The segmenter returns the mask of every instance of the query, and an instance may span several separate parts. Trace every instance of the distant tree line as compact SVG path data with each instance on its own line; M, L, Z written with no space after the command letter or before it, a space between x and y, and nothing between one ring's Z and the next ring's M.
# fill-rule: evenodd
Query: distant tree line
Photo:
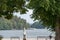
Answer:
M15 16L13 18L9 20L4 18L5 17L0 17L0 30L11 30L15 29L16 30L20 30L24 28L25 26L26 30L28 28L35 28L40 29L45 28L42 24L38 22L34 22L34 23L30 25L30 24L26 22L27 21L19 17Z
M43 29L45 28L44 24L43 26L41 22L34 22L31 26L31 28Z
M27 21L23 19L19 17L19 18L16 16L15 15L12 19L8 20L4 18L5 17L0 18L0 30L7 30L18 29L19 30L24 28L24 27L28 28L30 26L29 23L25 22Z

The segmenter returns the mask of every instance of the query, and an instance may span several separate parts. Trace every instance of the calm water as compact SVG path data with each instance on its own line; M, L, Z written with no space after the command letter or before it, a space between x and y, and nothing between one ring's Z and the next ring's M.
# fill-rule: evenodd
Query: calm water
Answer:
M26 30L26 37L31 37L44 36L49 36L52 32L46 29L38 29L34 30ZM0 30L0 35L4 37L23 37L23 30ZM51 35L54 36L54 33Z

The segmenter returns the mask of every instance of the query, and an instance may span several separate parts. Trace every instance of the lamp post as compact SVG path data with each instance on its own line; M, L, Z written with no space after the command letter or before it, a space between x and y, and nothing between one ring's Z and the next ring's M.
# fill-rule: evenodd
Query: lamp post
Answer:
M24 26L23 33L23 40L26 40L26 30Z

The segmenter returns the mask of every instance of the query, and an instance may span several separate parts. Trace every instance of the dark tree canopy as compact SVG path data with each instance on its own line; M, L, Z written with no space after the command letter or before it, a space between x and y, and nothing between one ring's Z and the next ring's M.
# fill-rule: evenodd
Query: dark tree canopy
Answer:
M22 14L26 12L27 11L25 7L24 8L25 4L25 0L0 0L0 17L3 16L5 16L5 18L9 19L13 16L13 12L18 12L18 11L22 13Z
M59 17L60 17L60 0L30 0L30 2L27 6L28 8L33 9L32 19L33 18L36 20L40 20L44 23L43 24L48 26L54 29L54 28L56 25L56 18Z

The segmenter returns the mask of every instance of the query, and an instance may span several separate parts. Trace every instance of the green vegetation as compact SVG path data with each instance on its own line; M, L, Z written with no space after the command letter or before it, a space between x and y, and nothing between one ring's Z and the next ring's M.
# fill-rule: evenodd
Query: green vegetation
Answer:
M55 40L60 40L60 0L30 0L30 2L27 6L28 8L33 9L32 19L33 18L36 20L42 21L44 25L50 27L48 28L52 28L52 31L53 29L56 33L56 37Z
M0 0L0 17L3 16L8 19L11 19L13 15L14 12L18 12L18 11L22 14L26 13L26 11L27 11L25 7L25 2L26 4L25 0Z
M27 6L28 8L33 9L32 19L33 18L36 20L42 21L45 26L48 26L48 28L52 28L52 31L53 29L56 33L56 37L55 40L60 40L60 0L30 0L29 4ZM2 17L3 16L8 19L12 18L13 14L13 12L18 12L18 11L22 14L26 13L27 9L26 11L25 5L25 1L23 0L0 0L0 16ZM8 24L7 21L2 25L0 25L5 27L6 24ZM2 19L2 24L4 22ZM10 25L11 20L9 23L10 26L12 23ZM5 20L6 20L6 19L5 18ZM14 23L15 25L15 22ZM24 23L25 23L25 22L24 21ZM7 26L8 26L9 25L7 25ZM24 24L24 26L25 26L25 25ZM2 27L2 28L3 28L4 27ZM15 28L15 27L14 26L14 28Z
M26 22L27 21L23 19L19 17L19 19L17 16L13 16L15 17L12 17L12 19L8 20L3 17L0 17L0 30L10 30L14 29L19 30L23 29L24 27L29 28L35 28L40 29L45 28L42 24L38 22L34 22L34 23L30 25L30 24Z
M25 22L27 21L23 19L19 17L19 18L16 16L15 15L12 19L8 20L4 18L5 17L0 18L0 30L8 30L17 29L18 30L23 29L23 27L29 28L27 27L29 27L29 23Z
M42 29L46 28L44 27L46 26L41 25L43 24L39 22L34 22L31 26L31 28Z

